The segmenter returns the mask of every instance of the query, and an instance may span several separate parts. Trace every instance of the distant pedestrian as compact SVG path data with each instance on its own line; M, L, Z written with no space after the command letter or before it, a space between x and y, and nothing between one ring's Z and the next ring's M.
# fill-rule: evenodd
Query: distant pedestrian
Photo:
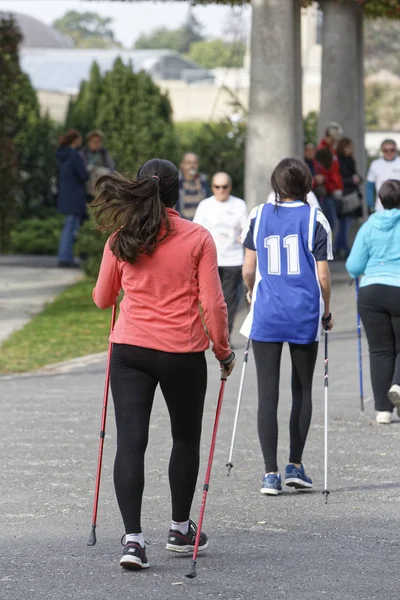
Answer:
M341 126L335 122L331 122L327 126L324 137L320 142L318 146L318 150L324 149L329 150L332 156L332 162L330 166L323 175L316 171L315 180L316 185L323 185L326 191L325 196L321 197L320 202L322 210L326 217L333 231L337 222L337 200L340 200L343 192L343 183L340 171L340 166L336 151L337 145L343 134Z
M177 208L182 217L189 220L193 220L194 215L199 204L203 200L211 196L211 190L205 175L199 172L199 159L197 155L193 153L186 153L183 157L180 167L180 175L179 179L180 189L179 202Z
M355 218L362 216L362 195L359 187L362 181L362 177L357 172L357 168L353 153L354 149L351 139L344 137L338 143L337 151L344 188L342 197L337 204L337 210L339 222L339 227L334 244L334 256L340 259L347 259L350 250L349 241L349 232L351 224Z
M159 384L169 411L173 442L169 471L172 506L172 521L168 536L167 550L181 554L193 552L197 527L189 518L198 475L200 443L204 405L207 383L207 366L204 352L209 346L209 340L203 325L203 318L213 345L213 351L224 375L229 376L234 366L236 358L229 345L227 311L218 274L216 247L210 233L200 226L180 218L174 208L179 198L179 173L175 165L166 160L153 159L141 166L135 181L116 175L109 175L99 179L96 197L92 204L96 210L96 222L111 233L111 238L106 242L98 280L93 293L94 302L102 309L110 307L116 302L122 287L124 291L118 319L112 334L111 383L117 429L117 450L114 468L114 481L117 498L125 529L125 548L119 564L126 569L144 569L149 567L141 525L141 515L145 470L145 453L148 441L150 418L156 389ZM201 532L199 551L208 547L207 536Z
M87 168L89 173L89 180L87 184L87 191L89 196L93 197L94 186L98 178L115 171L115 164L108 150L103 145L103 133L99 130L92 130L87 136L87 145L82 152L85 159Z
M370 216L367 222L362 225L358 232L346 265L349 274L354 278L362 276L359 294L358 309L367 335L370 355L370 371L376 411L376 419L379 424L391 424L394 405L400 417L400 180L387 180L380 189L379 193L382 209Z
M395 141L391 139L385 139L381 145L382 157L372 161L367 176L367 201L370 211L377 210L384 210L379 195L380 189L384 182L390 179L395 179L400 180L400 158L397 152L397 146Z
M309 206L306 200L312 185L312 176L304 162L290 158L280 162L272 174L271 182L277 201L260 205L251 212L248 227L244 233L245 258L243 268L243 275L251 300L251 310L240 332L252 340L258 380L258 430L265 466L261 494L277 495L283 490L277 462L278 427L277 416L279 393L281 356L284 341L289 343L292 367L292 408L290 424L290 453L285 472L285 485L299 489L312 489L312 480L306 475L302 459L312 415L312 386L322 323L329 331L333 325L330 309L330 273L327 261L332 258L331 232L327 220L319 209Z
M58 255L59 267L75 268L79 266L74 260L73 247L83 219L87 216L86 199L86 190L85 185L89 176L83 159L78 150L82 142L81 134L76 129L71 129L61 136L56 154L58 165L58 191L57 206L59 211L66 216L60 240Z
M248 216L246 204L243 200L231 195L232 187L231 177L227 173L221 172L215 174L212 181L212 196L199 203L193 221L205 227L212 235L217 248L218 260L218 269L228 310L228 317L229 333L231 333L240 298L239 290L242 283L242 269L244 253L241 241L241 235Z
M314 143L309 142L304 144L304 161L307 165L309 168L312 175L313 177L315 174L315 162L314 164L315 159L316 147Z

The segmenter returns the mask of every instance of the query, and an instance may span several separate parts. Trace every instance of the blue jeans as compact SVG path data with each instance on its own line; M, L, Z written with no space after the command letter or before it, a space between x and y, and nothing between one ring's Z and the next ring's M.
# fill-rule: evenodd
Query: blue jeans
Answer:
M333 196L328 195L320 199L320 203L322 211L327 219L331 228L332 232L333 233L337 220L337 212L335 198L334 200Z
M72 215L66 215L63 229L61 235L60 239L58 255L59 261L71 263L74 258L73 252L73 248L81 223L82 219L80 216Z
M339 227L335 241L334 248L335 253L341 250L346 251L344 252L349 252L349 246L348 237L349 231L353 218L354 217L348 216L344 216L339 219Z

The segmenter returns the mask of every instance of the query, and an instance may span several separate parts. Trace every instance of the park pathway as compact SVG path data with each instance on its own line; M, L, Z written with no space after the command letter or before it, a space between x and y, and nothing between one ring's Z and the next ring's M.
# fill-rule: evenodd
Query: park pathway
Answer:
M46 303L50 302L66 287L79 280L83 276L80 271L57 268L57 257L18 256L20 257L0 255L0 344L14 331L19 329L35 315L41 311Z
M210 549L198 561L198 579L190 581L184 577L191 560L167 554L164 549L170 516L167 472L170 440L167 412L159 393L154 406L146 464L147 472L143 512L143 523L151 569L142 573L123 572L118 565L122 527L113 491L112 468L115 440L112 402L109 409L98 523L98 545L88 548L104 376L104 361L66 373L0 378L2 415L0 425L0 600L16 600L24 596L32 600L114 600L125 598L156 600L217 600L262 600L266 599L305 600L399 600L398 558L400 554L400 421L388 426L376 426L372 402L367 402L365 414L359 414L357 344L355 333L354 290L340 271L335 276L333 309L336 319L336 331L330 336L329 504L323 504L323 350L321 346L314 387L314 415L304 460L316 488L310 495L288 491L278 498L264 498L259 492L263 469L256 429L256 389L254 360L250 357L231 476L225 476L239 381L244 340L235 335L239 365L227 383L204 525L210 537ZM205 414L200 477L192 517L197 518L219 384L218 366L209 355L209 389ZM283 357L280 420L279 461L282 469L287 459L290 375L286 350ZM371 395L366 348L364 344L366 397Z

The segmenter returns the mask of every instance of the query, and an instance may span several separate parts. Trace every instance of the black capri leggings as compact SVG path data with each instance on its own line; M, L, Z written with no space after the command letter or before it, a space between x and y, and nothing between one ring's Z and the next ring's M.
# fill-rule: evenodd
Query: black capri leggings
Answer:
M265 473L278 472L277 457L278 429L277 414L279 395L280 367L283 342L262 342L252 341L257 372L259 401L258 408L258 431L265 464ZM301 463L312 414L312 386L313 376L318 350L318 341L307 345L289 344L292 364L292 407L290 421L290 448L289 463Z
M115 409L117 432L117 449L114 467L114 481L117 499L124 523L126 533L141 533L141 509L144 486L144 458L148 440L150 417L156 388L159 383L170 415L173 444L169 466L169 477L172 500L172 519L179 522L188 521L198 475L200 442L203 411L207 381L207 368L204 352L187 354L170 353L124 344L113 344L111 364L111 386Z

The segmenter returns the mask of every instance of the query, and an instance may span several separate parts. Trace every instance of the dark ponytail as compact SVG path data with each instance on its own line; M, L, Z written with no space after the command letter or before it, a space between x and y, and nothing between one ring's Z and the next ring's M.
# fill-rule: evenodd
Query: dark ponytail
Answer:
M76 140L80 137L81 137L81 135L79 131L75 129L69 129L64 135L60 136L59 141L59 145L60 147L69 146Z
M136 180L132 180L117 174L106 175L98 179L95 188L95 197L90 206L95 208L95 220L99 229L113 233L110 243L111 250L118 259L134 264L141 254L151 255L158 244L167 238L171 232L171 226L165 207L174 207L179 197L179 173L175 165L165 160L153 159L140 168Z
M286 199L299 200L308 205L307 196L312 188L312 177L309 168L304 162L294 158L286 158L279 163L274 170L271 177L271 185L275 194L275 199L279 201Z

